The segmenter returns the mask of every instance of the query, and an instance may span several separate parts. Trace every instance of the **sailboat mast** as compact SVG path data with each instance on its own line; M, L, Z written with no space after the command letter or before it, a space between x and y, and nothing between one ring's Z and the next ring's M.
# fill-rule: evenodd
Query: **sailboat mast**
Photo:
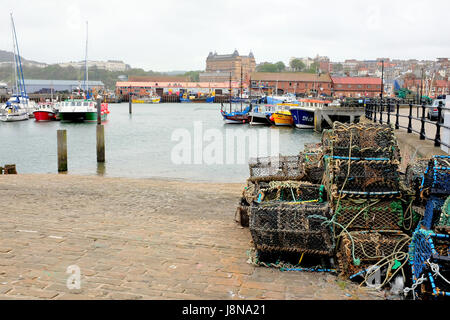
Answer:
M88 81L89 83L88 66L87 60L88 56L88 21L86 21L86 44L85 63L85 82L86 80L85 87L85 93L87 99L89 96L89 86Z
M232 108L232 74L230 71L230 78L229 83L230 87L229 91L230 89L229 97L230 95L230 114L232 111L231 112Z
M242 99L243 83L243 69L241 64L241 76L240 89L240 93L241 107L241 111L242 113L242 108L243 104Z
M16 47L14 37L14 31L11 23L11 28L13 44L13 66L12 64L14 75L14 82L15 92L18 97L19 94L18 73L17 64ZM12 13L11 15L11 20L12 18Z
M25 86L23 74L23 72L21 60L17 37L16 33L15 26L12 13L11 14L11 19L13 31L13 34L15 43L15 47L17 51L17 54L18 66L17 66L19 74L19 80L21 91L21 95L25 97L27 96Z

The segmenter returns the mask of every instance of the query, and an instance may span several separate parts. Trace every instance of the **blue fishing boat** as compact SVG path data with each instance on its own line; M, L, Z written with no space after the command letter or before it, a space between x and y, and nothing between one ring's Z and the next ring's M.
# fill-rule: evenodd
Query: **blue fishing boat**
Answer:
M225 122L225 123L234 124L241 124L248 123L249 121L249 113L250 113L252 109L252 105L247 106L243 111L233 111L227 112L223 110L223 106L222 104L221 113L221 114Z
M291 113L294 121L295 127L303 129L314 129L314 118L316 110L328 105L331 101L320 100L316 99L301 99L298 101L299 105L298 106L294 106L289 109Z

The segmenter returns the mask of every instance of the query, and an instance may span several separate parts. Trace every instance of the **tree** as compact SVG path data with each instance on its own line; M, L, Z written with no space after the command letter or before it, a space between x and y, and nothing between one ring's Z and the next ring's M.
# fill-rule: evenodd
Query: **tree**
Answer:
M276 69L277 67L277 72L281 72L285 70L286 68L285 64L283 62L279 61L280 62L275 63Z
M336 63L338 64L334 64L333 67L333 72L339 72L343 71L343 65L340 63Z
M259 72L278 72L278 67L274 64L267 62L265 62L256 67L256 71Z
M184 74L184 76L186 76L190 77L190 81L194 82L198 82L200 81L199 77L200 71L189 71Z
M310 69L305 70L305 72L310 73L316 73L318 72L319 64L317 62L313 62L315 63L312 63L310 67L308 68Z
M293 59L290 63L290 66L294 71L299 72L304 70L306 66L305 65L300 59L296 58L297 59Z

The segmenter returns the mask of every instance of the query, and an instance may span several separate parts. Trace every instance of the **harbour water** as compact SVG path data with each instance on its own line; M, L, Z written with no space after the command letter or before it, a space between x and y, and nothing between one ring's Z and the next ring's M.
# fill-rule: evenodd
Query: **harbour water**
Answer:
M312 131L281 127L249 127L249 125L230 125L224 123L220 114L220 104L191 104L169 103L149 105L143 104L133 104L133 115L129 114L128 103L122 104L109 104L110 113L105 124L106 163L98 165L96 161L96 124L88 123L37 122L33 118L27 121L7 123L0 123L0 164L16 164L18 173L57 173L57 155L56 132L60 129L67 129L68 159L68 174L91 175L101 175L111 177L156 178L206 182L244 182L249 173L247 162L250 155L248 140L246 146L245 163L236 161L228 165L225 159L223 164L210 164L204 163L196 164L192 155L193 163L175 164L171 154L180 142L172 139L175 132L190 132L192 142L197 139L196 132L200 123L203 134L212 128L216 134L222 133L224 139L231 130L253 130L267 135L279 134L279 152L284 155L296 155L303 149L305 143L315 143L320 141L320 135ZM223 141L224 158L227 154L226 142ZM238 151L239 145L234 142L234 151ZM203 148L207 147L209 142L203 142Z

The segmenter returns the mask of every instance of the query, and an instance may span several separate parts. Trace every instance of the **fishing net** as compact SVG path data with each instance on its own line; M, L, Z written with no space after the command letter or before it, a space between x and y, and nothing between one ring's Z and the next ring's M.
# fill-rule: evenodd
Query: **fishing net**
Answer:
M302 152L309 153L323 153L323 147L322 143L317 143L313 144L304 144L304 151Z
M448 196L442 207L442 210L439 221L436 227L440 232L450 233L450 196Z
M266 251L291 251L308 253L316 255L331 255L334 248L330 228L322 223L329 218L329 206L325 203L303 203L269 202L251 208L250 223L250 230L256 249Z
M422 225L429 230L433 229L436 224L440 222L439 221L442 211L442 208L444 204L445 200L446 199L438 196L432 195L428 200L426 205L425 210L424 218L422 222Z
M400 187L400 177L398 169L399 164L398 160L359 160L337 159L330 157L325 157L325 179L329 193L335 184L338 190L352 191L364 194L380 192L387 192L398 191Z
M393 230L400 229L403 224L403 208L401 200L367 199L360 199L348 198L334 201L333 205L335 217L335 221L346 228L348 231L361 230ZM342 230L339 226L337 230Z
M450 235L438 234L431 231L418 228L413 235L411 243L409 247L409 260L411 267L413 283L417 282L419 278L423 275L429 280L428 285L420 287L424 293L428 293L437 296L450 296L450 284L441 278L450 279ZM439 268L439 274L435 272L431 269L431 264L437 265Z
M375 264L382 259L399 252L407 252L406 242L409 238L408 236L399 231L352 231L354 232L344 233L342 238L337 255L340 274L345 277L357 274Z
M288 180L301 180L304 176L303 166L300 161L300 156L276 156L272 157L267 157L251 158L249 161L250 176L249 180L254 182L259 181Z
M323 160L323 153L317 149L318 152L302 152L300 155L300 161L303 163L305 175L305 180L309 181L313 183L320 184L322 181L324 173L324 168L322 158Z
M291 181L271 181L267 187L262 186L259 188L259 192L255 200L258 203L272 201L301 202L307 201L324 202L326 199L326 194L324 186L311 184L307 182Z
M428 188L430 188L431 195L432 194L450 195L450 156L434 156L429 162L428 167L424 175L424 178L421 187L422 190Z
M348 157L351 152L351 157L368 158L366 159L378 158L382 158L390 160L400 160L400 154L397 141L395 136L393 127L386 124L365 123L351 124L346 124L338 122L334 122L333 129L325 132L322 142L326 147L327 153L336 156Z

